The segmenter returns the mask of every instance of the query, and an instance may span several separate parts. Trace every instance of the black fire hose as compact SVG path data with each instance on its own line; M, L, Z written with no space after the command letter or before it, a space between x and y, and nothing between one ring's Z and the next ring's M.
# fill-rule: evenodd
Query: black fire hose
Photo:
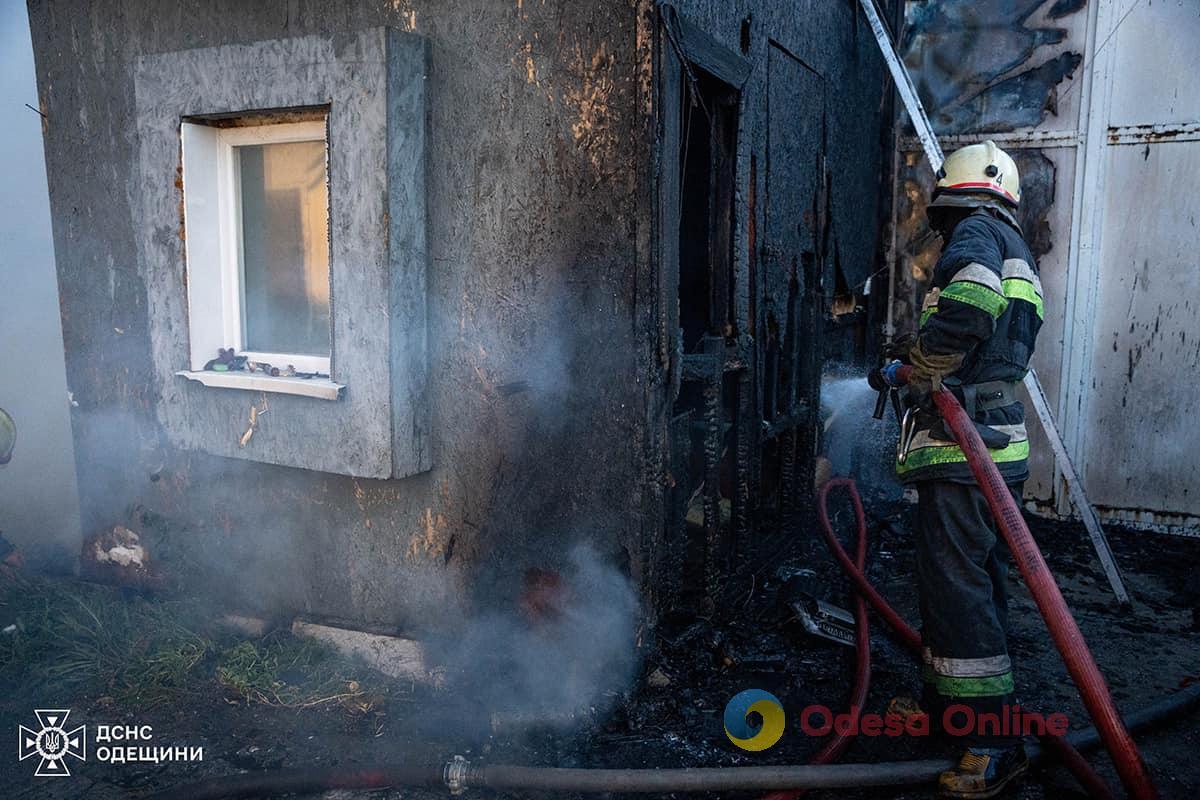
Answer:
M952 761L929 760L891 763L670 769L589 769L534 767L511 765L471 765L462 760L436 765L360 770L348 770L339 768L291 770L217 778L158 792L146 800L173 800L182 796L194 800L224 800L290 793L309 794L339 789L376 789L402 787L442 787L455 791L470 788L611 793L721 792L726 791L901 785L928 782L953 765Z
M1125 723L1131 733L1141 733L1183 716L1200 704L1200 683L1196 683L1162 698L1154 703L1124 717ZM1067 735L1065 739L1080 752L1091 751L1102 743L1097 728L1093 726ZM1044 757L1039 745L1032 745L1026 748L1030 758L1035 760Z
M613 793L709 792L796 789L828 789L930 783L955 762L939 760L853 764L671 769L571 769L497 765L473 765L458 759L447 764L370 769L320 768L240 775L211 779L158 792L147 800L252 798L285 793L308 794L337 789L374 789L404 787L442 787L457 791L472 788ZM1130 732L1140 732L1182 715L1200 705L1200 683L1173 694L1125 718ZM1065 738L1080 751L1093 749L1102 742L1094 726L1070 734ZM1029 757L1037 763L1053 757L1039 746L1028 747Z

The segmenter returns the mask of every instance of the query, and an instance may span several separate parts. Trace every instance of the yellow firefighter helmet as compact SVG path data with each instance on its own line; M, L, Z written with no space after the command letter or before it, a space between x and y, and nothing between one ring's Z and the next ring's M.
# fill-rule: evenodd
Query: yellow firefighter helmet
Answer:
M968 205L963 201L973 195L985 195L997 198L1015 210L1020 201L1020 182L1018 170L1014 160L990 139L981 143L964 146L947 157L937 174L937 180L930 206L957 206Z
M12 417L2 408L0 408L0 464L7 464L11 459L16 439L16 424Z

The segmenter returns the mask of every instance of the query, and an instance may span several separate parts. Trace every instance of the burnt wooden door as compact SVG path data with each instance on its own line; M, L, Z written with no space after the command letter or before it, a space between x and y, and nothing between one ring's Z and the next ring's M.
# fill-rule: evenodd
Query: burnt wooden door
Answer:
M762 343L762 415L776 441L780 474L780 507L785 525L793 519L798 489L806 482L818 443L816 404L819 396L821 349L820 337L822 259L820 245L823 213L825 141L825 82L819 74L786 51L772 43L768 59L768 128L764 245L761 262L762 312L759 316L758 340Z

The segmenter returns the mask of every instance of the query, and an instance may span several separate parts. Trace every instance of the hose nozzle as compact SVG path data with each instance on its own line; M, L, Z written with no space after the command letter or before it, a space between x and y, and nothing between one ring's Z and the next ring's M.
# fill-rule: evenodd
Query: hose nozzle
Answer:
M898 420L902 414L897 389L907 383L908 375L911 369L898 360L893 360L887 364L868 373L867 378L869 385L879 393L874 410L873 418L879 420L883 418L889 395Z

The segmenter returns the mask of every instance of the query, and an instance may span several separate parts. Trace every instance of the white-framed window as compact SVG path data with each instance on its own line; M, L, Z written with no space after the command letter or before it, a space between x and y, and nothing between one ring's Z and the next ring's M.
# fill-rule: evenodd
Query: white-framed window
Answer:
M224 349L231 348L252 365L269 365L285 375L289 372L331 374L330 256L327 123L323 118L301 121L243 118L235 122L187 121L181 122L182 170L191 370L200 371Z

